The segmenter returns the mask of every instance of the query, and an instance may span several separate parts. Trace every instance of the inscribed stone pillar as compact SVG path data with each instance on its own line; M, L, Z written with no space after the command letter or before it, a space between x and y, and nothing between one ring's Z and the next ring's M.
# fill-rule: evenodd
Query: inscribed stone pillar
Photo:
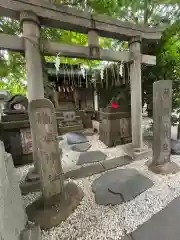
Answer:
M55 110L53 104L47 99L39 99L29 102L29 115L30 123L32 131L36 133L34 137L36 152L38 157L37 163L38 171L40 176L42 192L45 202L49 202L51 198L63 192L64 186L63 177L63 173L61 165L61 157L62 153L59 148L58 141L58 136L56 118Z
M129 46L129 47L133 61L130 65L130 76L131 96L131 112L132 132L132 143L134 148L141 148L143 147L142 134L142 98L141 71L141 46L141 42L140 38L136 37L130 41Z
M170 161L171 143L171 120L172 98L172 81L166 80L164 81L159 81L154 83L153 86L153 159L152 164L157 165L163 164Z
M153 87L153 157L152 161L148 162L149 168L151 170L156 173L166 174L173 173L177 173L179 170L179 166L175 163L170 161L171 147L171 119L172 97L172 81L166 80L162 81L154 82Z
M38 18L34 13L30 12L22 12L20 16L20 18L22 25L23 29L23 33L25 52L26 63L27 77L27 84L28 100L30 101L35 99L39 99L44 97L43 75L42 66L42 60L40 50L40 46L39 42L40 36L40 24Z

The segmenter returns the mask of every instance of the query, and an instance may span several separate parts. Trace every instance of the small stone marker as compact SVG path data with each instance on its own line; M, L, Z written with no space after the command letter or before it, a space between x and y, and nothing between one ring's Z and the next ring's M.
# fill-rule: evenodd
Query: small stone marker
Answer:
M58 138L57 125L55 111L53 104L47 99L39 99L33 100L29 103L29 115L31 127L32 132L35 132L34 136L35 146L37 152L38 160L37 166L38 166L41 181L42 192L44 199L47 200L56 195L63 192L63 176L61 163L60 159L61 157L61 153L58 144Z
M169 171L172 172L177 172L177 165L173 163L170 163L171 143L171 120L172 98L172 81L168 80L163 80L165 81L159 81L154 83L153 86L153 158L150 167L151 170L157 172L169 173Z

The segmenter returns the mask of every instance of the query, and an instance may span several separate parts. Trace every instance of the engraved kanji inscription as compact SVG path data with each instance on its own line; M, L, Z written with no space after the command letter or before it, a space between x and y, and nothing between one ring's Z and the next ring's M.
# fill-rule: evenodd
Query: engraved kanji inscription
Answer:
M52 124L51 117L52 116L48 115L48 113L43 111L44 112L36 112L36 122L39 124Z
M164 90L164 94L167 95L169 95L169 88L165 88Z
M168 144L164 143L163 146L163 151L168 151L169 149Z

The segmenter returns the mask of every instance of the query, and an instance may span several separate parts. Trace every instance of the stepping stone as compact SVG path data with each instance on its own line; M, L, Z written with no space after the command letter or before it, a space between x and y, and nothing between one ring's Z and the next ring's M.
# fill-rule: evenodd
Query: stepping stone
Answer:
M103 161L105 160L107 156L103 152L99 151L89 151L91 152L83 153L79 156L78 162L77 160L77 165L81 165L89 163L93 163Z
M92 146L88 143L82 143L80 144L74 145L70 148L74 151L79 152L85 152Z
M174 199L169 205L158 213L156 214L148 221L141 226L135 231L131 234L133 240L179 240L180 238L180 229L179 225L180 219L180 197ZM122 238L122 240L126 240L128 236L124 237L126 238Z
M83 133L79 132L72 132L65 134L65 135L67 139L67 142L69 145L76 144L84 143L89 142L89 141L85 135Z
M140 194L149 188L153 186L153 182L149 179L139 173L137 170L133 169L122 169L113 171L104 174L94 181L92 185L92 190L95 194L95 199L97 204L103 205L107 205L107 201L106 198L108 198L108 204L114 205L129 201L133 199Z
M115 194L120 194L122 195L124 200L127 201L129 201L133 199L137 196L143 192L147 189L151 187L152 187L153 184L149 179L138 173L137 174L133 176L125 182L121 184L119 184L119 181L118 181L109 187L109 191Z
M112 194L111 191L110 193L106 187L105 188L101 188L97 191L95 195L95 199L96 203L98 203L100 205L106 205L104 206L111 205L117 205L123 203L123 201L122 197L118 194Z

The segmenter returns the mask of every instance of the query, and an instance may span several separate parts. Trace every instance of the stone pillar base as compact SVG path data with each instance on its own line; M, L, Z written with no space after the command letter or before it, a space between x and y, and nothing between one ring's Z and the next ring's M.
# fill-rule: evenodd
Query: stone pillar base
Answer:
M31 192L37 192L41 191L40 184L40 177L35 168L34 168L30 170L29 171L25 179L25 181L20 184L21 193L24 195L25 195Z
M24 230L22 231L20 236L20 240L41 240L41 231L40 227L34 224L28 224Z
M151 161L147 161L146 165L148 166L149 170L157 174L161 174L163 175L170 174L174 174L180 171L180 168L176 163L172 162L167 162L163 164L159 165L156 165L152 164L152 159Z
M84 195L83 191L73 183L69 183L64 186L64 192L54 197L50 202L51 204L45 205L42 196L26 208L27 215L29 220L36 223L37 224L42 228L40 229L49 229L52 227L59 225L61 222L66 220L70 214L74 211L81 201Z
M132 156L134 160L138 161L139 160L144 160L144 159L152 157L152 149L148 148L134 148L133 151L133 156Z

